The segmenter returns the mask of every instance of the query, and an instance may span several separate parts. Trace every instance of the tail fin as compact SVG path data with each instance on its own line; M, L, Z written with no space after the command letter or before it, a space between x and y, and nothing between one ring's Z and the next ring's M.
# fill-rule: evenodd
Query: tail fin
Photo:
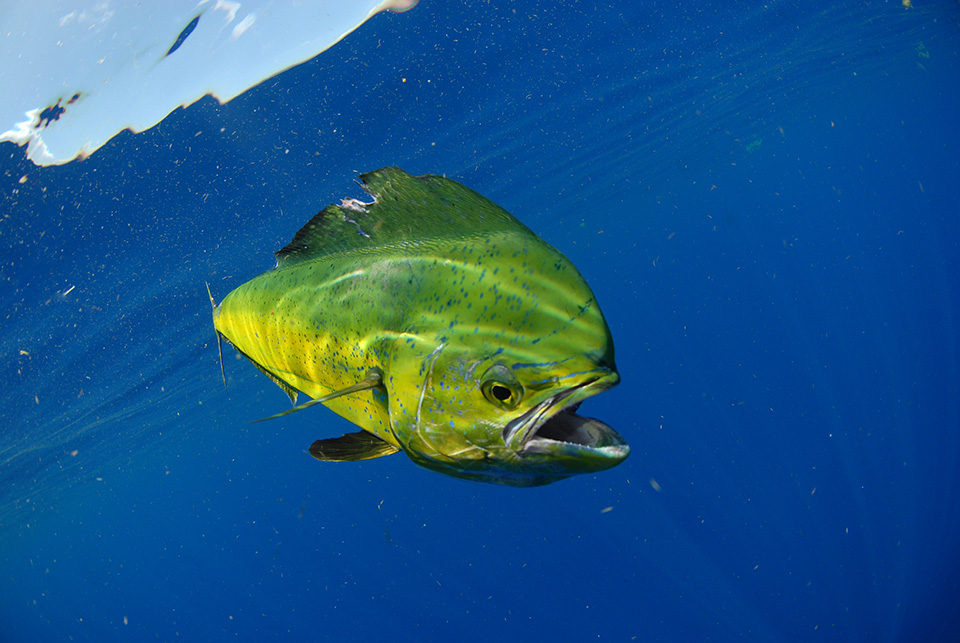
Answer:
M222 379L225 391L227 391L227 387L222 355L221 336L220 332L215 329L217 339L218 355ZM210 290L208 282L206 285L207 291L212 306L214 317L215 318L217 311L217 305Z

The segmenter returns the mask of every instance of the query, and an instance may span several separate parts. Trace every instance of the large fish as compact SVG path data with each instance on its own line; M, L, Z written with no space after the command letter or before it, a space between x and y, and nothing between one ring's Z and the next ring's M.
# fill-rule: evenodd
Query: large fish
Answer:
M299 392L314 399L271 418L322 403L363 430L314 443L309 451L317 460L364 460L403 451L416 463L448 475L488 482L530 487L614 466L626 458L630 448L618 433L599 421L574 414L581 401L619 383L611 334L592 292L570 261L499 206L453 180L433 175L414 177L397 168L387 168L360 176L373 203L347 199L318 213L276 256L278 266L231 291L213 311L215 330L284 390L295 405Z

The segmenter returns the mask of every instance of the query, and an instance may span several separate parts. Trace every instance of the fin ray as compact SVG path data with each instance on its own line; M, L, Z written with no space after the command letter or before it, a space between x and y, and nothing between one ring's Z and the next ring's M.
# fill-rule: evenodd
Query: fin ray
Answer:
M217 343L219 362L224 390L227 391L227 386L223 361L222 350L222 335L216 328L216 326L214 322L215 331L217 338ZM215 323L218 307L213 297L208 283L205 282L206 287L213 311L214 321Z
M278 418L297 412L342 396L377 387L382 384L382 372L378 367L373 367L368 372L364 379L350 386L316 398L287 410L271 416L252 421L249 423L255 423ZM256 366L273 379L277 378L258 365Z
M315 458L322 461L355 461L371 459L393 454L399 451L400 449L365 431L347 434L337 438L333 438L315 441L308 451Z

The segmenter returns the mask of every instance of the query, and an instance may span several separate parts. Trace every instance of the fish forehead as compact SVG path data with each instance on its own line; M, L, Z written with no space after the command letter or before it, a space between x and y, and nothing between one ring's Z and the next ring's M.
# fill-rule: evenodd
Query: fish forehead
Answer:
M419 314L421 323L436 330L438 340L454 338L478 350L512 347L520 361L541 362L547 353L555 360L570 352L569 347L580 347L584 350L605 352L609 343L609 331L591 290L571 262L555 249L530 233L510 232L439 245L437 254L425 261Z

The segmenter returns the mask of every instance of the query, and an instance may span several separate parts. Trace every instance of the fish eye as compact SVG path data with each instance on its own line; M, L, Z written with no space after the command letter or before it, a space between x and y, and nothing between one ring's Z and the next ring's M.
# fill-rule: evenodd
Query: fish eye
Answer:
M502 402L508 402L512 398L513 394L511 390L505 386L498 384L494 384L491 388L491 392L493 396L497 399Z
M523 390L519 382L506 366L502 364L495 364L483 375L481 387L484 397L493 404L502 408L513 409L520 401Z

